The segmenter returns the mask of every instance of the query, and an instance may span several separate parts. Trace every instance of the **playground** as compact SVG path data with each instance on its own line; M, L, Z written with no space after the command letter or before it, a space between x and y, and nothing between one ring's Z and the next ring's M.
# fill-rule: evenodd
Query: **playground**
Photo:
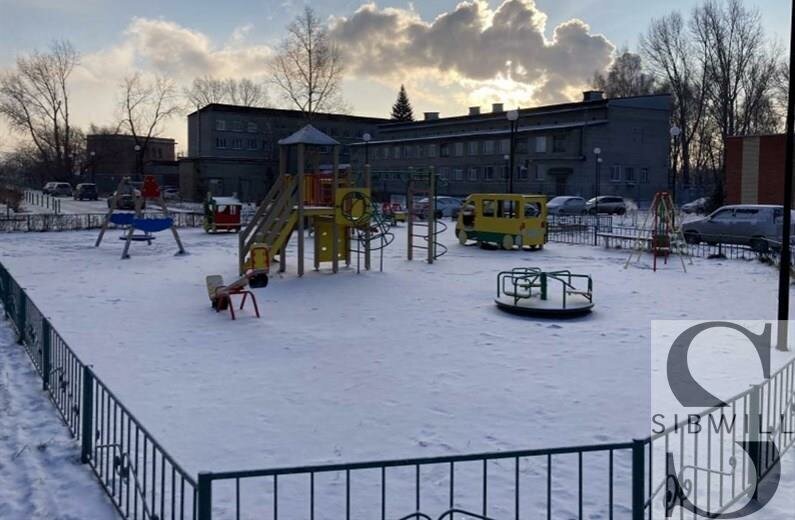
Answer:
M174 256L174 242L162 240L138 247L130 260L119 260L118 231L110 231L108 243L94 249L95 232L5 236L1 259L81 358L90 360L98 374L190 471L221 467L244 468L450 454L620 440L647 434L650 319L763 319L774 314L775 271L757 262L699 260L686 274L675 263L653 273L648 257L624 270L628 252L550 243L541 251L495 251L460 245L452 227L439 239L450 251L431 266L421 259L406 261L406 225L394 228L395 242L384 251L384 270L356 273L355 262L334 275L326 267L314 272L309 259L302 279L292 261L284 274L273 268L268 288L255 289L262 318L257 320L248 306L233 321L210 308L203 277L216 272L231 280L237 276L238 238L234 235L209 235L200 230L180 231L190 255ZM494 304L497 273L519 265L587 273L593 277L596 306L589 316L563 321L524 318L501 312ZM287 246L287 257L295 259L295 237ZM312 239L306 239L307 255L312 253Z

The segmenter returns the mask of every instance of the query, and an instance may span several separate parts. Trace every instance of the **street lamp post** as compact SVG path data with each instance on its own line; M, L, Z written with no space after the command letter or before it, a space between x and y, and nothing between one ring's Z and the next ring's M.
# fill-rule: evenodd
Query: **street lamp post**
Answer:
M518 110L511 110L506 113L506 116L510 124L510 142L508 184L508 193L511 194L514 192L514 188L513 181L515 165L515 137L517 129L517 124L519 116Z
M142 149L140 145L136 144L134 148L136 155L136 170L139 182L142 175L142 169L143 163L141 155L141 151Z
M365 164L369 164L369 142L370 142L372 138L371 134L367 133L366 133L364 134L363 134L362 138L365 144L364 149L365 147Z
M96 153L95 151L91 151L89 155L90 155L91 178L91 182L95 184L96 184L95 172L96 170Z
M599 220L599 204L600 182L600 168L602 160L601 156L602 150L597 146L593 151L595 158L595 177L594 200L595 223L594 228L594 246L598 246Z
M676 147L672 156L672 161L671 166L672 172L671 183L672 197L674 205L678 204L677 203L677 159L676 154L677 150ZM675 147L681 134L681 129L676 126L672 126L670 130L670 135Z

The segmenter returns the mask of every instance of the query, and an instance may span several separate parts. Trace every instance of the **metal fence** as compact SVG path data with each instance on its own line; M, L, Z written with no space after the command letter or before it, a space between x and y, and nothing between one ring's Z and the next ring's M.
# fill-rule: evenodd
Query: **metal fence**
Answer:
M0 217L0 233L7 232L41 232L91 230L101 228L106 217L105 213L94 213L90 214L37 214L17 215L9 217ZM203 227L203 213L173 212L169 214L174 220L176 227L183 228Z
M193 479L67 344L4 266L0 263L0 302L50 397L73 436L80 441L82 462L88 464L122 517L134 520L256 518L279 518L417 520L556 518L630 518L637 520L660 518L675 499L684 497L713 511L727 510L756 488L751 466L742 455L740 443L771 438L778 448L748 454L766 476L795 441L795 360L789 362L768 379L727 401L727 407L711 408L696 415L705 424L725 424L727 417L741 417L740 426L718 430L706 427L692 435L692 416L644 440L559 448L240 471L203 472ZM670 489L671 476L684 483L682 490ZM672 460L667 453L678 452Z
M548 220L548 240L553 242L582 245L599 245L613 249L634 249L639 243L646 249L650 248L652 230L628 223L623 217L600 216L598 227L594 216L578 216L564 217L550 216ZM732 243L713 243L683 244L690 256L700 258L720 258L749 260L758 259L777 261L780 243L768 241L766 251L759 251L749 246ZM795 247L790 248L795 253Z
M24 193L24 199L27 204L39 206L43 208L50 209L57 214L61 212L61 200L57 197L46 194L40 191L30 190L26 190Z
M19 342L26 350L42 382L42 388L46 391L74 438L80 441L82 462L90 466L105 491L122 517L135 520L174 519L194 519L196 515L196 482L168 453L95 374L91 366L84 364L58 333L4 266L0 263L0 298L5 314L17 332Z

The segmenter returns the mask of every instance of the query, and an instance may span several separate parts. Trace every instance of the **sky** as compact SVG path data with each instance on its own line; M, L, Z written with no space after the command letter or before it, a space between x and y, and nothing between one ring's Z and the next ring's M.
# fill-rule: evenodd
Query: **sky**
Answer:
M508 106L527 106L576 99L596 71L608 67L616 48L635 47L650 21L673 10L688 12L698 0L468 0L380 1L376 3L348 0L228 0L217 2L135 0L0 0L0 70L10 68L18 55L45 48L55 39L69 39L83 56L72 81L75 120L80 126L112 124L115 120L119 86L123 78L135 70L172 77L181 86L202 75L266 80L265 63L290 22L307 3L330 24L332 34L344 51L347 69L342 93L353 114L387 117L401 82L405 83L416 114L434 110L446 115L464 114L468 106L503 102ZM769 37L784 43L788 35L789 2L782 0L746 0L747 5L759 8ZM185 148L185 117L169 121L164 133L177 138L179 148ZM14 140L4 123L0 121L0 149ZM271 91L271 100L278 104L278 92Z

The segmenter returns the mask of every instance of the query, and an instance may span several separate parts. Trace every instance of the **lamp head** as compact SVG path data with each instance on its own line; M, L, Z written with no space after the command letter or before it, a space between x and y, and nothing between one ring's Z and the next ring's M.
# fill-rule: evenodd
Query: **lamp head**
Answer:
M519 117L519 113L518 110L514 109L507 112L506 111L506 116L509 121L513 122L517 121Z
M367 142L371 141L372 137L370 133L364 133L362 137L362 139L365 141L363 142Z
M597 147L595 149L594 147L593 153L598 156L602 153L602 152L601 148Z

